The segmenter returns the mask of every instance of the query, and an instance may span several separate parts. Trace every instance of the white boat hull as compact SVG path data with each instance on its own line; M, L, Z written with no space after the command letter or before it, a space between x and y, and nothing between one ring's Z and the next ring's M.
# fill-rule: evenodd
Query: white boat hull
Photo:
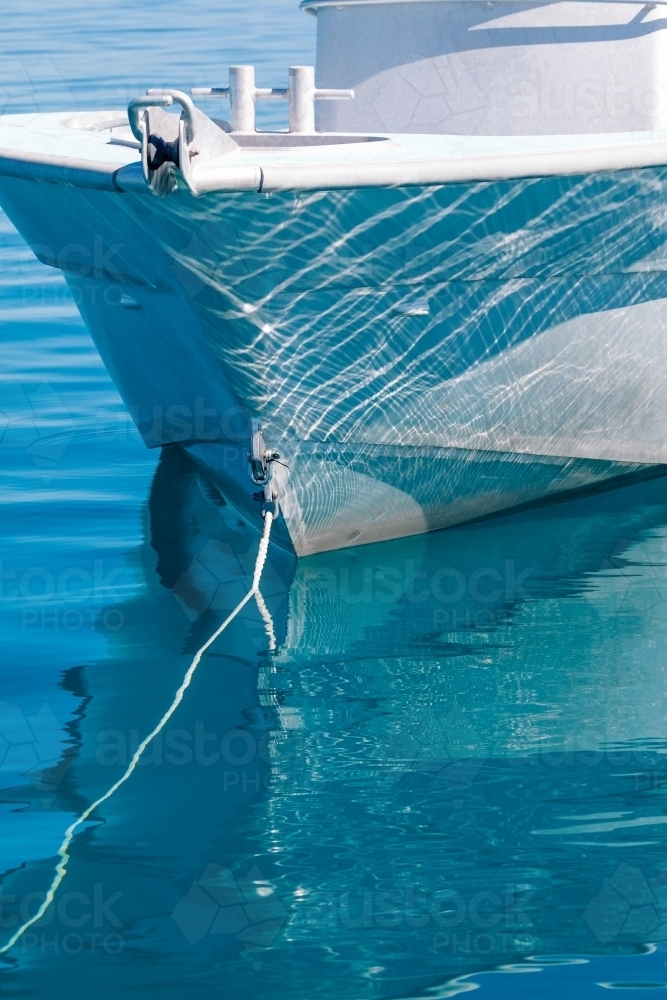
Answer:
M667 466L667 372L663 361L667 319L667 168L648 167L634 170L398 188L288 193L221 192L196 201L185 191L163 199L2 177L1 202L39 257L63 270L91 334L148 446L182 445L206 468L244 519L261 526L247 459L250 417L261 420L267 444L279 451L285 465L274 465L283 514L277 540L303 554L437 529L642 475L661 474Z

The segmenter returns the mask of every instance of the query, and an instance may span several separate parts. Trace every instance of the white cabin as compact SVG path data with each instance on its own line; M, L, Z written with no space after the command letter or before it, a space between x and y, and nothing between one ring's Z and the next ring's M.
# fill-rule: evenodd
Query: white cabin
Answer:
M525 135L647 131L667 128L667 7L663 3L585 2L528 3L505 0L305 0L301 6L317 16L317 87L355 89L353 102L321 102L316 110L319 131L433 133L484 135Z

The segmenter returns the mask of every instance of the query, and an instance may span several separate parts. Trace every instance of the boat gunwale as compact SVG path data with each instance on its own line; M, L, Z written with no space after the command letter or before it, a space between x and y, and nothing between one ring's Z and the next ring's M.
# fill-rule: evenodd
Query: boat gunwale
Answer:
M247 147L194 170L198 194L245 191L259 193L366 188L433 187L453 183L472 183L558 176L574 176L667 166L667 136L653 139L630 139L635 133L627 133L628 141L602 142L602 136L582 135L583 145L571 145L572 136L566 136L570 143L560 148L525 149L526 137L517 137L524 149L461 152L458 148L448 155L435 148L429 157L428 143L442 141L442 135L385 134L390 143L363 144L375 154L373 158L337 159L336 151L349 150L354 144L307 147L302 158L300 148ZM148 193L138 159L127 163L56 153L3 147L0 126L0 175L106 191ZM419 148L409 148L418 139Z

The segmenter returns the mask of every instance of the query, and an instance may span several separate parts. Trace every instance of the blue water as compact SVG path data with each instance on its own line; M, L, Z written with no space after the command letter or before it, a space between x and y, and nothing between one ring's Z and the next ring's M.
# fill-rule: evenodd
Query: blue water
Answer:
M181 707L128 783L96 812L72 846L70 868L53 905L2 960L0 986L7 997L270 998L444 998L478 988L480 997L595 997L605 988L667 988L667 596L667 479L437 534L313 557L298 564L272 552L262 586L277 629L278 650L271 652L259 612L250 605L202 663ZM122 774L134 749L167 708L194 653L245 591L257 540L177 448L149 453L140 442L94 350L60 274L38 263L3 217L0 282L0 586L1 643L0 766L1 941L35 911L49 886L65 828ZM260 85L284 85L287 65L314 59L314 21L289 0L215 5L208 2L90 5L9 1L2 6L0 97L9 111L118 107L149 85L224 85L228 63L254 61ZM285 109L269 103L263 122L280 126Z

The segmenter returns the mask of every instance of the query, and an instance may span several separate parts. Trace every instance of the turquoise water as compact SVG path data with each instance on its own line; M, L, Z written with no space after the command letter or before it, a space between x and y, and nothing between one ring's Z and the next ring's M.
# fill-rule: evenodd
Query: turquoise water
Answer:
M53 905L3 959L0 982L6 997L118 997L439 998L477 989L487 997L603 997L602 988L667 985L667 807L667 479L441 533L293 561L272 552L262 585L279 643L273 652L255 606L249 607L203 661L181 707L128 783L96 812L72 845L70 866ZM178 449L145 450L100 362L59 273L37 263L7 221L2 220L0 430L2 685L0 712L2 938L5 942L45 897L66 827L121 776L135 747L167 708L195 652L246 590L257 540ZM0 93L8 111L120 106L148 85L216 85L230 62L254 61L260 85L283 85L287 65L313 61L314 21L288 1L216 6L202 2L181 5L4 4ZM280 124L284 108L268 105L265 123Z

